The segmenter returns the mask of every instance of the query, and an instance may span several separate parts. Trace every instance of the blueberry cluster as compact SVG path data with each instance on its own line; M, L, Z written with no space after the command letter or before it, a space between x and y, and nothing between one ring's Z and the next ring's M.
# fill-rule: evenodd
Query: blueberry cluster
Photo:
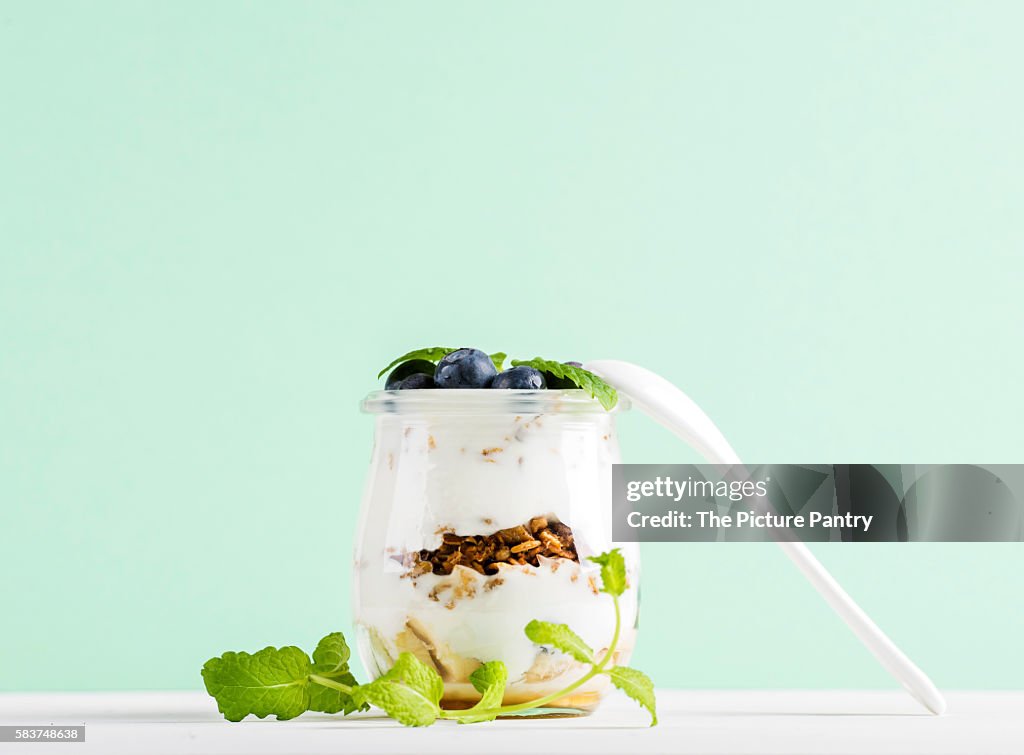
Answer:
M470 348L461 348L446 355L436 365L429 360L415 359L400 364L387 376L386 390L401 390L439 388L472 389L480 388L537 390L549 388L572 388L576 387L571 381L560 379L525 365L517 366L499 372L490 356L481 350ZM581 366L575 362L569 362L575 366Z

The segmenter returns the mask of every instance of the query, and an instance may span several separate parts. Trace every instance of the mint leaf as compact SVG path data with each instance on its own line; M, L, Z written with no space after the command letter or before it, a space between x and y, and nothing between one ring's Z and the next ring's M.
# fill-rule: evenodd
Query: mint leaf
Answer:
M378 379L383 376L396 366L401 363L414 359L422 359L436 363L449 353L458 350L454 348L442 347L428 347L411 351L393 361L378 373Z
M415 359L421 359L436 363L440 361L444 356L457 350L456 348L442 347L428 347L411 351L393 361L386 367L378 373L378 380L399 364ZM497 370L501 371L508 354L499 351L489 355Z
M250 714L263 718L272 714L280 720L293 718L308 710L310 699L308 676L311 670L311 662L305 652L294 646L280 648L268 647L254 654L229 652L207 661L202 670L202 676L208 693L216 699L219 711L230 721L240 721Z
M309 709L327 713L343 712L347 715L355 710L367 707L354 703L350 694L341 690L319 684L316 677L322 677L354 689L359 684L350 671L348 663L350 651L342 633L337 632L325 636L319 643L313 653L313 663L312 672L317 676L311 679Z
M458 719L459 723L475 723L494 720L499 713L496 709L501 705L503 698L508 676L507 669L504 663L500 661L490 661L477 668L470 676L470 680L476 690L481 693L481 699L472 707L459 715Z
M335 713L342 712L347 715L357 710L364 710L368 707L365 703L361 704L356 702L353 698L353 694L322 685L317 683L317 675L310 678L308 710L329 713ZM342 684L354 690L360 686L350 671L336 676L328 677L331 681Z
M353 699L358 703L368 703L384 710L387 715L406 726L427 726L433 723L438 716L438 708L434 706L420 694L410 688L378 679L377 681L358 687Z
M421 694L435 705L438 705L443 694L443 681L436 671L419 660L412 653L402 652L395 664L382 678L403 683Z
M584 369L556 361L547 360L537 357L530 360L512 360L511 365L516 366L525 365L551 374L556 377L570 380L578 387L588 392L590 396L596 398L606 410L610 410L618 403L618 395L616 390L602 379L593 373Z
M626 572L624 559L619 549L615 548L610 551L597 556L590 557L589 560L601 566L602 591L615 596L621 596L626 588Z
M567 625L531 620L525 628L525 634L534 643L552 646L582 663L594 663L593 650L574 632Z
M607 672L616 688L620 689L628 696L650 712L652 717L651 726L657 725L656 705L653 681L642 672L628 667L616 666Z
M380 708L397 721L408 726L425 726L433 723L440 714L439 702L443 692L443 682L435 671L421 662L411 653L403 652L389 671L373 682L356 687L352 694L353 702L358 705L369 703Z
M348 661L350 657L350 651L342 633L336 632L328 635L321 639L313 653L313 673L329 677L335 674L341 674L348 671Z

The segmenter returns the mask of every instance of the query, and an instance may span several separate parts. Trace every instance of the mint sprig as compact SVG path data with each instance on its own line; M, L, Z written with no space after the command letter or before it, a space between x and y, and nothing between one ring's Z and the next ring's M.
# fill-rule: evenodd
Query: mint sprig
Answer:
M550 373L556 377L570 380L573 384L589 393L591 397L596 398L606 410L611 410L618 402L617 390L595 374L582 368L560 362L535 357L529 360L512 360L511 365L516 366L527 366L532 367L542 372Z
M623 594L627 586L625 565L624 558L617 548L589 559L601 566L601 578L602 584L601 591L617 597Z
M656 703L653 682L647 675L638 670L623 666L616 666L606 672L616 688L622 690L625 694L645 708L652 716L651 726L655 726L657 722Z
M395 367L401 363L415 359L421 359L436 363L449 353L457 350L456 348L442 347L426 347L411 351L395 359L377 374L377 379L381 378Z
M210 659L203 667L202 674L208 693L217 700L219 711L230 721L239 721L251 714L261 718L274 714L279 720L294 718L309 709L310 700L309 681L312 665L307 654L295 646L279 648L267 647L254 654L228 652L217 658Z
M377 378L381 378L399 364L416 359L420 359L432 362L436 364L448 354L458 350L457 348L443 347L427 347L411 351L395 359L387 366L378 373ZM497 370L502 371L504 362L507 358L507 354L500 352L496 352L489 355Z
M321 640L311 658L295 646L265 648L254 654L229 652L207 661L202 670L205 686L228 721L240 721L248 715L289 719L309 710L347 714L373 705L404 726L427 726L442 718L463 723L476 723L544 707L570 694L600 674L608 676L612 684L651 713L651 727L657 724L654 684L644 673L628 667L612 665L621 632L621 614L619 599L626 587L625 563L618 548L590 559L601 566L602 591L611 596L615 617L614 634L602 658L597 660L592 649L566 625L532 620L523 631L535 643L549 646L592 668L561 690L532 701L510 705L501 705L508 679L505 663L495 660L482 664L469 679L482 698L467 710L451 710L440 707L445 685L437 672L410 653L401 653L393 667L373 682L359 686L348 668L349 650L342 633L331 633Z
M532 620L525 628L525 635L536 644L549 645L583 663L594 663L593 650L574 632L566 624L557 624Z
M358 684L349 668L350 651L342 633L336 632L324 637L313 652L313 663L311 676L309 710L330 713L342 712L347 715L355 710L368 707L353 700L352 695L343 691L340 687L355 688ZM332 686L325 686L327 681L332 682Z
M461 716L457 719L459 723L468 724L494 720L498 715L507 682L508 673L505 664L500 661L491 661L482 665L471 674L470 680L476 690L481 694L481 698L474 706L463 712Z
M357 703L369 703L384 710L390 717L407 726L426 726L434 722L441 715L440 702L443 691L443 682L437 672L420 661L411 653L403 652L389 671L371 683L356 688L353 692L353 700Z
M653 684L647 676L638 670L623 666L608 666L614 657L621 631L621 611L619 600L627 584L624 560L618 548L589 559L601 565L602 591L611 596L615 613L615 622L613 636L608 648L600 661L588 660L592 665L590 670L573 683L555 693L522 704L503 706L497 709L498 715L511 714L545 706L569 694L601 674L609 676L613 684L648 710L652 715L651 727L657 724L656 708ZM593 651L573 632L565 625L533 621L527 625L527 634L544 639L537 644L548 644L578 659L577 654L585 656Z

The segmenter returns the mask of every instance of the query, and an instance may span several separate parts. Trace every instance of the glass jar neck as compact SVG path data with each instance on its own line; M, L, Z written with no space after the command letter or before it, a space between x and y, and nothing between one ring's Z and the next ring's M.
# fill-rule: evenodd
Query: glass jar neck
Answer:
M618 403L611 411L605 410L598 401L582 390L543 390L430 389L401 391L377 391L369 394L360 405L365 413L381 415L430 415L434 416L453 415L520 415L553 414L606 416L628 410L629 402L624 396L620 396Z

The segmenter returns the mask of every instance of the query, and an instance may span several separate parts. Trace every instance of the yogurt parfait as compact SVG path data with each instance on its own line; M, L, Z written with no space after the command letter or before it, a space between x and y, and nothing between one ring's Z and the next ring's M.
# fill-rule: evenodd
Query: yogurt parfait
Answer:
M599 591L599 567L588 559L618 546L625 557L628 587L619 600L622 626L611 662L626 664L636 638L638 567L637 545L611 541L611 466L620 460L615 431L615 414L627 409L624 398L613 402L596 377L574 364L532 360L501 371L505 355L490 356L476 349L436 349L408 355L389 372L385 390L369 394L361 406L376 419L374 445L361 511L354 565L354 614L358 650L368 674L377 677L392 667L401 653L409 652L436 670L444 681L443 707L470 707L481 698L469 677L482 663L501 659L509 670L503 705L514 705L552 695L580 678L588 668L564 653L530 642L523 630L531 620L568 624L602 658L612 642L616 618L610 596ZM531 715L574 714L592 711L609 687L607 676L597 676Z

